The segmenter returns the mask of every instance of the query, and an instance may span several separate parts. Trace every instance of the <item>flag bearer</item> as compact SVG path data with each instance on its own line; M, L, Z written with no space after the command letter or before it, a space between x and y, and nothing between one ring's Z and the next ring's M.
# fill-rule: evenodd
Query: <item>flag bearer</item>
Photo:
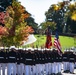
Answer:
M37 60L39 60L38 65L38 71L39 69L38 74L41 75L43 67L42 66L42 52L41 48L38 48L39 59Z
M64 53L62 55L63 67L63 71L66 72L67 72L68 64L69 60L69 56L67 51L64 51Z
M24 73L24 69L25 69L24 65L25 61L25 51L21 48L19 49L20 55L20 75L23 75Z
M48 57L49 67L49 75L53 74L52 73L52 65L53 61L52 57L53 57L52 53L52 49L48 51L49 59Z
M58 56L58 51L55 49L53 49L53 55L54 61L53 65L54 64L53 66L54 72L52 73L57 74L58 72L58 59L59 61Z
M25 68L25 75L34 75L33 72L33 65L35 65L34 60L34 55L33 50L32 52L30 48L29 50L25 52L25 65L26 63Z
M73 51L75 55L75 62L74 67L76 70L76 48L74 48L74 51Z
M35 52L35 49L33 49L33 63L34 61L33 66L33 75L36 75L37 70L36 66L38 58L37 60L37 56Z
M30 65L29 58L30 60L29 56L30 54L27 48L25 51L25 75L30 75Z
M17 71L16 73L16 59L17 53L15 48L10 48L10 50L7 55L8 62L7 67L7 75L12 75L10 74L16 75Z
M57 52L57 56L58 60L57 58L57 64L58 74L61 75L62 65L62 58L61 54Z
M72 73L73 75L74 71L74 67L75 59L75 55L72 50L69 55L69 59L70 67L70 73Z
M52 58L53 59L52 62L53 60L52 67L52 74L56 74L57 72L57 67L56 63L57 65L56 61L56 57L57 51L54 49L53 48L52 55L53 55Z
M46 75L50 74L49 73L49 63L48 65L49 61L48 49L46 49L43 51L45 56L44 59L45 69Z
M76 68L76 52L75 54L75 70Z
M35 63L36 62L35 64L36 68L36 75L39 75L39 68L40 70L39 65L39 57L40 57L38 49L35 49L34 54L35 52L36 59Z
M41 75L43 75L45 72L45 55L43 51L43 49L41 49L41 55L42 53L41 60L41 64L42 68ZM47 69L48 69L48 68L47 67Z
M3 48L2 50L1 48L0 53L0 75L1 75L1 66L2 68L2 75L6 75L5 74L6 62L6 53Z
M21 69L20 65L20 61L21 55L20 57L21 54L19 49L17 49L17 61L16 61L17 63L16 68L17 66L17 75L20 75L21 70L19 69Z

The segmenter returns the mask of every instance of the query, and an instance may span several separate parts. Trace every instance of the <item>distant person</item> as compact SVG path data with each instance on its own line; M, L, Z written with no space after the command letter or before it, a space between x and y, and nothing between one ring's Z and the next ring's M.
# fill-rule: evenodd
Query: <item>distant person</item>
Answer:
M17 55L16 49L11 47L9 52L7 54L8 63L7 64L7 75L13 75L11 74L16 75L17 71L16 68L18 67L16 67Z
M51 48L52 44L51 31L51 29L49 25L48 28L47 27L45 34L46 32L46 39L45 48L49 48L47 49Z
M74 74L74 67L75 59L75 55L72 50L69 55L69 59L70 67L70 73Z

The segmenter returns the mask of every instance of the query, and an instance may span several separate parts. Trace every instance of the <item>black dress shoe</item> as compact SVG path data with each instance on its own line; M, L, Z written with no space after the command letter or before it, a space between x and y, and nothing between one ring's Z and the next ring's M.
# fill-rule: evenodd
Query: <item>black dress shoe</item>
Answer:
M68 71L63 71L65 73Z
M74 72L70 72L72 74L76 74Z
M57 73L57 75L62 75L62 73Z
M53 75L55 75L55 73L50 74Z

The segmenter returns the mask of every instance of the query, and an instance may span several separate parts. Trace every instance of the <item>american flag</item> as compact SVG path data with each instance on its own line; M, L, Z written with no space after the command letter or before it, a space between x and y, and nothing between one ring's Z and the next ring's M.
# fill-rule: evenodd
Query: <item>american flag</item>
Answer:
M61 45L59 39L58 33L57 30L55 35L54 42L54 46L58 51L58 52L61 56L62 51L61 50Z

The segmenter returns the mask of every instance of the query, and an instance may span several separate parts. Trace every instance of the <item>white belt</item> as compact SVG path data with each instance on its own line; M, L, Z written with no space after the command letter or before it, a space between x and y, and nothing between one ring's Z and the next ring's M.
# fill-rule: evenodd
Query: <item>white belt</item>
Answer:
M25 59L28 60L33 60L31 59Z
M16 58L14 57L8 57L11 58Z
M0 58L4 58L5 57L0 57Z

